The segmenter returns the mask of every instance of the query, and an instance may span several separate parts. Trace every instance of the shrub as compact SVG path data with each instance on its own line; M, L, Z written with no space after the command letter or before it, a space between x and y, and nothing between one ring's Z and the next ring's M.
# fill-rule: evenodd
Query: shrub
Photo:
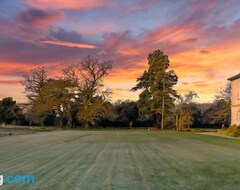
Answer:
M229 128L220 130L217 132L220 134L226 135L234 137L240 137L240 126L234 125L230 126Z

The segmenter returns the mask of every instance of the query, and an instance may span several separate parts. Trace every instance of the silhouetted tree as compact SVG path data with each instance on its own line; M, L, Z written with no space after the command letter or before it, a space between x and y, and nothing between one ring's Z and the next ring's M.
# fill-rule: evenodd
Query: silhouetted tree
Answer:
M41 94L43 86L44 86L45 82L49 81L48 80L48 77L46 68L42 67L38 67L38 68L31 70L32 71L28 74L23 75L24 79L22 82L23 86L24 85L27 98L32 101L36 99L37 98L41 98L42 94Z

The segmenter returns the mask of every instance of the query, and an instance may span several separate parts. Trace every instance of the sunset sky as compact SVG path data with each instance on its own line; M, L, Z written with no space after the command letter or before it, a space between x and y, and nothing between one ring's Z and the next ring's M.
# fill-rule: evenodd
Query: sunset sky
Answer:
M138 99L138 92L128 91L135 85L136 78L140 76L147 67L147 55L154 50L159 49L169 56L171 68L175 70L179 78L179 83L176 87L179 93L185 94L190 90L194 90L199 96L198 102L210 102L222 86L226 84L228 78L240 72L240 0L130 0L0 0L0 98L10 96L20 102L26 101L23 87L20 82L23 74L28 73L31 69L41 66L46 67L51 75L57 76L66 65L77 63L80 58L89 55L103 59L110 59L115 63L115 67L111 74L104 81L105 86L113 90L113 100L122 99Z

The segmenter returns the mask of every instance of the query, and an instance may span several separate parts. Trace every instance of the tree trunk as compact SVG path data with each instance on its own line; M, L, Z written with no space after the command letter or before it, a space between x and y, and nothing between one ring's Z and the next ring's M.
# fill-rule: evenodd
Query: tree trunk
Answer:
M88 121L85 121L84 124L84 128L86 129L90 128L89 127Z
M189 129L190 128L190 124L191 120L190 115L188 116L187 128ZM188 113L190 114L190 112Z
M44 127L45 125L45 120L46 116L44 115L41 121L41 126Z
M188 121L187 128L189 129L190 128L191 118L191 106L188 111L189 112Z
M163 94L163 98L162 101L163 99L162 106L162 116L161 125L161 129L164 129L164 116L165 102L165 98Z
M63 122L61 117L59 123L61 128L62 126L63 128Z
M164 123L165 109L165 93L164 95L165 91L165 84L163 80L163 92L162 105L162 118L161 125L161 129L164 129Z
M178 130L179 126L179 120L178 122L179 118L179 117L180 116L176 115L176 129L178 132L179 128Z
M71 129L73 126L73 122L69 120L67 121L68 123L68 125Z

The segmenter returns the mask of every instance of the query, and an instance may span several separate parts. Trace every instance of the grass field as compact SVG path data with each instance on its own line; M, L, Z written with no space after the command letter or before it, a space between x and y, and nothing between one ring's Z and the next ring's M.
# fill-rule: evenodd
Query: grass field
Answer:
M6 136L0 138L0 175L33 174L36 178L36 183L31 185L3 185L0 189L40 189L59 190L64 189L68 190L75 189L87 190L116 189L138 190L143 189L169 190L173 189L182 190L192 189L213 190L240 190L240 140L194 134L187 132L178 133L174 131L149 132L141 130L122 130L120 131L59 131L40 133Z

